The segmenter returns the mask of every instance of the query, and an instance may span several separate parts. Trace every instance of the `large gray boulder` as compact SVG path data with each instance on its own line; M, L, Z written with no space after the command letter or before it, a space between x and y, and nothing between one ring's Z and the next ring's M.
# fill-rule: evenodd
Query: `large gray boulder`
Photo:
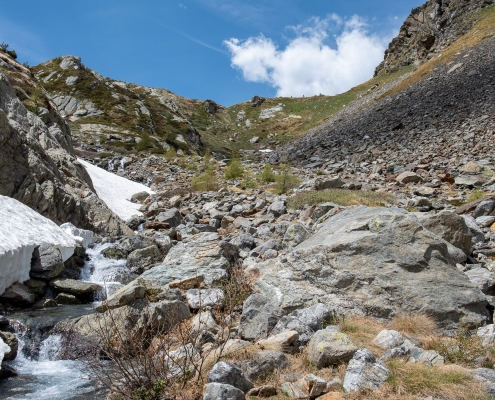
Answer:
M495 274L484 268L480 267L481 268L474 268L465 272L469 280L475 285L484 293L488 295L495 295Z
M169 223L169 228L173 228L178 226L181 222L181 216L179 210L175 208L173 208L166 211L161 212L155 219L159 222Z
M32 257L30 276L33 278L49 280L58 277L64 270L64 262L60 250L55 246L48 244L42 244L34 250Z
M259 294L251 294L244 303L240 324L240 335L243 339L252 340L263 338L266 338L271 332L279 320L280 316L277 312L276 306L269 300L265 297Z
M164 285L174 281L182 280L194 277L198 275L203 275L207 285L220 281L228 277L228 270L237 259L239 252L237 247L229 243L221 241L218 233L201 233L179 243L171 249L161 264L154 267L143 273L141 277L146 280L155 280Z
M362 389L371 389L375 390L380 388L390 376L390 372L382 362L376 359L376 358L368 349L359 349L354 355L348 365L345 376L343 385L345 390L348 392L353 391L359 391Z
M252 381L267 377L272 374L277 370L282 370L288 368L291 363L288 357L283 352L271 350L266 350L258 353L253 356L252 359L242 364L241 368L242 368L245 375L248 379Z
M415 215L404 210L392 208L373 208L361 206L356 208L350 208L324 222L320 230L289 253L256 265L261 274L255 285L261 294L275 302L278 307L286 313L312 305L316 299L339 314L357 314L389 319L400 312L427 313L436 319L444 328L456 328L460 324L480 326L489 321L486 297L453 263L449 250L450 244L422 226Z
M156 245L154 245L141 249L136 250L129 254L127 258L127 265L130 269L132 273L136 273L139 274L150 267L161 262L163 260L163 256L161 252Z
M209 383L204 386L203 393L203 400L245 400L245 393L231 385L227 384L219 383Z
M253 386L252 382L245 378L244 374L241 369L234 364L226 361L221 361L214 365L214 366L208 374L208 383L222 383L231 385L235 387L245 393L254 387Z

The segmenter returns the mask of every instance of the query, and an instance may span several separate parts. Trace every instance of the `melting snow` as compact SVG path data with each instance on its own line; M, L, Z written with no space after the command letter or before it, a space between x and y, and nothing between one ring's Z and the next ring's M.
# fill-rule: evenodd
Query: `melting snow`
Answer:
M76 239L56 225L56 224L20 202L10 197L0 196L0 242L0 295L15 282L24 282L29 279L32 254L35 248L44 242L57 246L60 250L64 261L72 256L76 243Z
M119 176L91 164L81 159L77 160L85 167L91 178L95 189L98 195L107 205L112 211L124 220L127 220L134 215L143 215L138 210L141 205L129 201L133 194L144 191L153 194L154 192L144 185Z

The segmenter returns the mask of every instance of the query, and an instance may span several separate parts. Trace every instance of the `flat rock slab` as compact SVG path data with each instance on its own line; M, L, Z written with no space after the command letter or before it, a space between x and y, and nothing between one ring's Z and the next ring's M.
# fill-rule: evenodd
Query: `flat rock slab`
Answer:
M50 286L51 286L58 291L75 295L75 296L82 295L89 295L103 290L102 286L97 284L81 281L70 279L64 279L62 280L57 280L50 282Z

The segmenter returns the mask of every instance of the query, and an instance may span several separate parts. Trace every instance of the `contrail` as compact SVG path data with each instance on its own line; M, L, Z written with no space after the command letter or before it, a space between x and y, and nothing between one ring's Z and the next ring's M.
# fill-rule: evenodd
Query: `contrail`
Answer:
M184 32L158 20L150 18L149 17L142 14L145 17L156 23L156 24L174 32L200 45L215 51L226 55L230 55L228 52L222 49L209 44L198 39L192 36L187 34Z

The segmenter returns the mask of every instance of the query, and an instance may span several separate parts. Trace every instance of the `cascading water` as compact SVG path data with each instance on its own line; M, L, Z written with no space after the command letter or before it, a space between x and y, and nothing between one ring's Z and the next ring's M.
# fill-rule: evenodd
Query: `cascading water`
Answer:
M33 340L20 327L16 335L19 341L18 357L8 364L17 370L19 376L0 382L0 400L20 399L27 400L33 399L40 400L67 400L100 399L104 398L104 394L95 391L94 385L83 372L84 366L83 362L68 360L59 360L59 353L62 339L60 335L51 335L44 339L39 347L39 351L30 352L30 347L33 347ZM88 259L83 268L80 279L101 284L106 288L107 295L123 285L117 281L119 276L131 274L126 265L126 260L114 260L105 257L100 253L112 244L98 244L87 250ZM77 306L64 306L51 309L16 314L13 319L39 318L45 321L54 318L61 320L94 312L91 305L81 305Z

